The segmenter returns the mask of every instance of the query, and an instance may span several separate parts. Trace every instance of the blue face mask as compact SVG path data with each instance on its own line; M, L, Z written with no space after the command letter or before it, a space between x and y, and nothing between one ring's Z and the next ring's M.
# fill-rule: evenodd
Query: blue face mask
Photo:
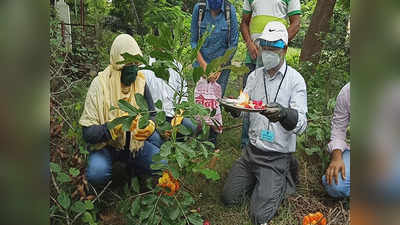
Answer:
M208 2L208 6L209 4L210 9L215 10L221 9L222 5L222 1L224 0L207 0Z

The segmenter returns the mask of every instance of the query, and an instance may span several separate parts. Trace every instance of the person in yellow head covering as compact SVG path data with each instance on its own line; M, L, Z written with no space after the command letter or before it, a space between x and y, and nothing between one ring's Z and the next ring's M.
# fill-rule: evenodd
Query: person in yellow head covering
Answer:
M103 184L111 178L112 162L119 161L126 163L129 169L134 169L136 174L150 175L152 171L149 166L152 162L152 156L160 151L162 140L160 136L155 129L155 123L150 119L149 124L145 129L139 129L135 119L132 123L130 132L123 132L121 125L109 130L106 124L117 118L128 114L118 109L110 111L111 106L117 107L120 99L128 101L132 106L137 107L135 96L136 92L145 96L150 112L155 110L153 100L144 75L139 69L138 65L130 65L118 64L117 62L123 61L121 54L128 52L132 55L143 54L134 38L127 34L122 34L116 37L111 47L110 56L110 65L96 76L91 83L86 97L84 110L79 122L83 129L83 137L86 142L92 145L95 150L91 151L89 155L86 176L89 182L93 184Z

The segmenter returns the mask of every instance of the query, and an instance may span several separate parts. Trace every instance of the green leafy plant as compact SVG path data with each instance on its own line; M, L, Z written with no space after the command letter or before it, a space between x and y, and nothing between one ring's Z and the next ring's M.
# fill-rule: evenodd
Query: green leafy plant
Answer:
M54 216L64 218L67 224L73 224L81 217L83 222L92 225L97 225L95 218L91 213L94 209L94 201L90 200L74 200L69 193L68 188L65 187L72 182L71 177L77 177L80 173L79 169L73 168L69 168L69 175L65 172L64 172L62 167L58 164L53 162L49 162L50 170L53 183L55 186L57 194L58 194L56 198L50 197L55 204L51 206L50 211L50 217ZM61 213L65 216L56 215L58 213Z

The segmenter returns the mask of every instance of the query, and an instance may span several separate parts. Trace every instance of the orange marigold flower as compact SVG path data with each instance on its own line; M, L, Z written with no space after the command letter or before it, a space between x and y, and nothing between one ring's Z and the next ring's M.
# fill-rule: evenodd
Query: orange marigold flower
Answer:
M165 189L169 189L170 190L169 192L165 191L163 192L169 196L173 196L179 189L180 188L179 183L172 175L169 171L164 171L162 175L159 179L158 186L159 186Z
M321 212L318 212L314 214L312 213L309 214L303 218L303 222L302 225L326 225L327 221L326 219Z

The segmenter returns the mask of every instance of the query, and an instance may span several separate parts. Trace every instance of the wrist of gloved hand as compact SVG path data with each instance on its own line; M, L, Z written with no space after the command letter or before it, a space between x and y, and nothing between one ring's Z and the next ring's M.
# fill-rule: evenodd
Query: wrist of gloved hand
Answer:
M183 120L183 116L177 115L176 116L175 115L171 121L171 125L172 127L177 126L181 124Z
M180 111L176 113L176 114L171 121L171 125L172 127L177 126L181 124L184 118L183 116L184 110L182 109L180 109Z
M283 120L287 115L286 108L277 103L274 102L267 105L267 110L260 112L263 115L268 118L269 121L274 123Z
M132 122L131 129L131 133L134 139L138 141L143 141L145 140L153 134L155 130L155 124L153 121L149 120L149 123L145 128L141 129L138 126L138 119L136 119Z
M109 132L112 140L116 140L117 138L122 136L123 135L122 124L120 124L118 125L113 128L109 129Z
M279 121L284 128L289 131L294 129L296 127L298 120L298 111L294 109L290 108L286 108L286 116L282 119Z
M272 122L280 122L283 127L288 131L292 130L296 127L298 120L298 114L297 110L290 108L283 107L283 106L278 103L272 103L266 106L270 109L260 113L265 116Z

